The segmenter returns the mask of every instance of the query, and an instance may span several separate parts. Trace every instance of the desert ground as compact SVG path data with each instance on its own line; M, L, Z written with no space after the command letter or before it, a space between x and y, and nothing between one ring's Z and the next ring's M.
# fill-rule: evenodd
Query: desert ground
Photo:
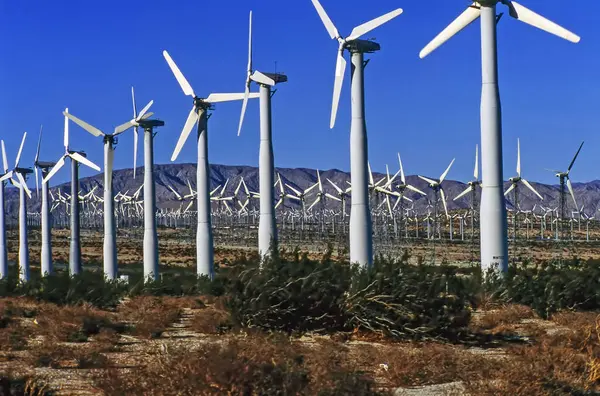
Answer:
M0 394L117 395L327 394L332 395L491 395L596 394L600 389L600 317L596 311L561 310L545 318L528 306L482 299L472 310L468 324L460 336L453 339L436 338L414 339L391 338L380 332L357 328L352 331L276 332L241 326L232 319L226 296L200 295L137 295L123 298L114 306L97 306L93 304L58 304L24 296L0 298L0 370L3 374ZM516 260L538 262L560 257L598 258L600 250L594 243L537 242L510 244ZM471 242L425 241L417 244L399 244L397 254L407 250L412 262L432 260L468 265L476 253ZM194 272L194 239L191 230L159 230L160 262L171 271ZM118 230L119 264L123 273L139 271L142 254L142 243L140 231ZM84 268L89 271L100 271L102 260L102 234L84 229L81 240ZM220 268L236 265L240 258L256 254L251 247L217 243L216 262ZM68 230L53 230L53 256L59 272L68 261ZM39 269L39 233L32 229L30 236L32 271ZM328 248L315 242L306 253L309 258L319 259ZM18 244L16 232L9 232L9 260L15 260ZM332 257L343 253L343 248L334 247ZM295 246L283 245L289 255Z

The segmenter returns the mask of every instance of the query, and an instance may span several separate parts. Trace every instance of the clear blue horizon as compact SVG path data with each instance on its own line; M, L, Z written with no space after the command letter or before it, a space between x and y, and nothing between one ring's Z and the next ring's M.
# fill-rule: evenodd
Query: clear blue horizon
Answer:
M277 87L273 100L273 126L275 166L349 170L350 78L346 73L336 128L328 129L337 43L331 41L310 0L283 3L275 0L171 3L111 0L99 3L64 1L59 4L37 0L30 2L0 2L0 49L4 57L0 65L0 116L2 120L0 138L5 140L9 163L13 163L24 130L29 133L20 165L32 166L40 125L45 125L40 160L55 161L62 155L63 109L107 132L132 117L130 87L134 85L139 109L153 98L152 112L166 123L155 137L155 164L168 163L193 101L182 92L161 54L166 48L200 97L217 92L243 92L247 52L248 11L254 10L254 67L262 71L283 71L290 81ZM438 177L453 158L457 159L447 178L464 181L472 179L475 146L479 141L479 105L481 81L479 22L473 24L422 61L417 53L467 6L467 1L435 0L431 2L381 0L377 2L320 0L343 36L355 26L401 6L405 13L368 35L381 44L382 51L371 55L365 74L366 111L370 161L374 171L397 171L397 152L401 153L406 173ZM579 44L573 44L510 18L502 5L497 9L505 14L498 25L500 86L503 110L504 179L515 174L517 137L521 139L522 173L528 180L556 185L556 178L543 168L566 169L581 140L586 142L571 174L574 183L598 179L594 152L600 145L594 124L600 93L595 84L600 66L597 19L600 3L576 3L521 0L524 5L583 37ZM209 160L213 164L258 165L258 101L250 101L241 137L236 136L241 103L218 104L209 123ZM90 160L103 167L102 141L70 123L71 148L86 151ZM115 169L132 167L133 135L130 130L122 135L115 155ZM195 139L191 135L177 162L196 163ZM69 167L62 169L51 185L69 180ZM140 138L138 165L143 165L143 146ZM82 166L81 177L97 173Z

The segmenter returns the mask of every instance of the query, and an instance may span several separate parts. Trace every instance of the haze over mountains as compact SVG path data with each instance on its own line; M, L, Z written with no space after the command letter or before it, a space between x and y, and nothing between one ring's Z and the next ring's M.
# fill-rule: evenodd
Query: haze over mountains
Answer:
M196 164L155 164L155 172L157 203L159 208L180 206L173 193L168 189L167 185L171 186L183 196L189 192L187 181L196 189ZM242 176L250 191L259 192L258 168L249 166L214 165L210 166L211 189L224 184L227 179L229 180L224 196L233 194ZM543 198L543 202L524 186L520 187L520 205L523 210L529 210L536 204L554 208L559 204L559 186L530 182ZM585 213L591 216L600 208L600 179L586 183L572 183L579 207L584 206ZM284 182L299 190L305 189L317 181L316 169L307 168L276 168ZM144 170L141 166L137 171L136 180L133 179L133 169L114 170L114 193L129 191L129 195L133 194L143 183ZM449 210L469 208L469 194L457 201L452 200L466 188L466 183L447 179L443 183ZM333 195L337 195L335 189L327 182L328 178L342 188L347 188L350 177L349 172L332 169L320 172L324 190ZM406 196L414 200L415 208L424 211L431 193L426 183L415 175L405 177L408 183L429 194L425 197L409 191ZM102 197L103 173L92 177L82 178L79 187L84 194L89 191L97 185L96 194ZM6 187L6 209L9 216L16 216L18 209L18 191L14 188ZM41 204L35 193L35 179L32 174L28 181L33 195L28 204L28 211L39 211ZM52 191L60 189L64 192L70 192L70 183L64 183L57 186L51 186ZM330 208L340 208L340 202L330 200L325 204ZM309 205L315 200L314 189L307 197L306 201ZM297 201L287 200L286 206L298 207ZM572 200L568 195L568 210L575 210ZM380 173L373 173L375 181L387 176ZM239 194L241 199L246 200L242 187ZM511 184L505 181L505 190ZM274 195L278 199L279 194L278 189ZM433 178L438 176L422 175ZM293 194L287 187L286 192ZM508 200L512 200L512 192Z

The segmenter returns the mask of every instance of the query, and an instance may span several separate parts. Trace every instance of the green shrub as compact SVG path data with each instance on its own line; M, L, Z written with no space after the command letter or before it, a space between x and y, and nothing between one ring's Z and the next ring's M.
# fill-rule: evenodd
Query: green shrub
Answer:
M484 283L484 290L492 295L496 299L506 302L511 302L530 306L539 316L546 318L561 310L600 310L600 261L590 260L586 262L575 259L570 261L563 261L555 260L537 264L524 263L510 268L504 278L494 275L487 276Z

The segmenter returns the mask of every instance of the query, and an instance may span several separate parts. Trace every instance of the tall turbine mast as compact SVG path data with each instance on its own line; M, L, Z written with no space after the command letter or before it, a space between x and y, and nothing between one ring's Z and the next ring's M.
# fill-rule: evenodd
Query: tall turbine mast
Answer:
M257 70L252 70L252 12L250 10L249 26L248 65L244 97L238 130L238 137L241 131L248 99L250 95L250 87L252 80L259 85L260 95L260 139L259 162L259 178L260 210L258 243L260 257L265 258L273 250L277 250L277 234L274 201L274 159L272 143L271 104L271 90L276 84L286 82L288 77L280 73L263 73Z
M333 94L330 128L334 128L346 65L344 54L345 49L351 53L352 70L351 83L352 110L350 139L351 153L351 183L352 189L350 223L350 262L370 267L373 263L373 248L371 215L369 206L368 157L368 151L364 99L364 54L379 51L380 45L372 41L359 39L360 37L400 15L404 11L399 8L384 15L355 27L347 37L342 37L318 0L311 0L314 6L331 38L338 42L337 56Z
M258 93L237 93L211 94L205 98L198 97L187 80L166 50L163 55L184 93L184 94L193 98L193 106L189 114L171 158L171 161L175 161L193 128L197 125L197 153L198 157L197 168L197 230L196 238L197 258L197 274L212 278L214 274L214 260L210 205L208 147L208 111L212 109L215 103L231 101L242 100L246 97L251 98L258 98Z
M576 43L580 40L578 36L548 20L514 1L508 0L480 0L471 4L467 9L427 45L423 49L419 55L422 59L477 19L481 17L482 77L481 122L482 169L482 190L480 218L485 220L480 222L481 244L481 266L485 273L490 267L506 273L508 267L507 224L503 193L501 106L498 85L497 43L496 28L497 23L496 6L499 2L507 6L511 17L567 40Z

